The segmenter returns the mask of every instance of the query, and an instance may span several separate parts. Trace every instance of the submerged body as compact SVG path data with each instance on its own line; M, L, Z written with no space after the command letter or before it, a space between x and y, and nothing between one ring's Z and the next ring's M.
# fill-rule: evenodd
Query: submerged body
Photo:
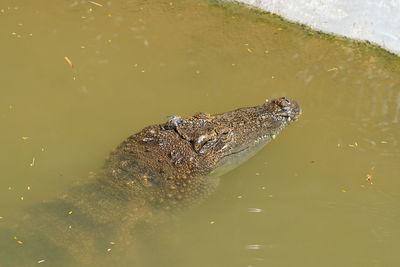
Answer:
M294 101L282 97L254 107L244 108L216 115L198 113L188 118L174 117L164 124L147 127L140 132L129 137L112 152L101 171L82 185L76 186L57 200L40 205L27 214L22 223L17 225L8 236L17 236L25 246L15 251L2 253L14 253L16 258L21 260L18 264L33 264L42 259L61 267L60 262L67 265L85 264L93 264L93 258L111 251L110 246L117 244L127 246L135 241L140 232L164 222L165 214L172 209L185 207L201 201L215 189L218 183L218 177L247 159L272 139L293 120L297 119L301 113L299 105ZM37 248L41 243L44 248Z

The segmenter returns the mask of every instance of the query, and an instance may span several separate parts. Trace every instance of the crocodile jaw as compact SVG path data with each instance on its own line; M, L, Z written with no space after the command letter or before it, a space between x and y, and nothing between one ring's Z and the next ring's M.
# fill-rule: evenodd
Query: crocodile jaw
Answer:
M231 131L233 141L226 143L225 147L231 147L228 151L222 154L217 167L210 173L213 175L221 175L233 169L250 158L276 137L284 128L292 122L298 119L301 114L301 109L297 102L295 101L284 98L280 98L269 101L262 105L250 108L243 108L232 112L235 113L247 113L251 114L251 119L246 123L244 123L245 119L234 127L233 125L234 130ZM232 114L233 118L237 114Z

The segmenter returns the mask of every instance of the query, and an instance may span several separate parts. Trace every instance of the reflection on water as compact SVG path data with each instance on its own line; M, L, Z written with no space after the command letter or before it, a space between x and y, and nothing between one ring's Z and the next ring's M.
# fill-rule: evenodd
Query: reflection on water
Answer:
M224 176L218 191L202 205L180 215L179 219L161 227L158 241L142 239L142 246L115 257L113 264L120 265L138 262L138 256L150 266L304 266L395 266L399 264L396 254L400 238L399 186L400 92L399 59L376 50L349 42L323 38L271 16L250 11L235 5L193 1L176 2L166 1L5 1L0 4L2 47L2 66L0 101L2 178L0 182L0 224L3 230L13 224L12 217L17 213L24 213L42 201L51 199L65 191L74 181L99 168L110 150L126 137L147 125L165 121L170 114L190 115L198 111L217 113L240 107L260 104L266 99L286 95L302 104L303 114L301 119L255 157L236 170ZM19 244L14 237L2 232L0 245L21 250L0 261L6 267L28 244ZM37 262L45 260L34 256ZM39 264L53 264L45 261Z

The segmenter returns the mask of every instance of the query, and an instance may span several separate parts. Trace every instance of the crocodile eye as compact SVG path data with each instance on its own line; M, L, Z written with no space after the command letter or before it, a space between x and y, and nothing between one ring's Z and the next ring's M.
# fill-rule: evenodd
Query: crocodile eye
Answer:
M197 143L202 144L207 137L206 135L202 135L198 137L196 141Z
M203 146L204 146L206 142L210 140L211 137L209 135L205 134L204 134L202 135L201 135L195 139L194 138L193 146L195 151L198 152L200 151Z
M280 104L282 107L289 106L290 105L290 101L288 99L284 98L282 98L280 102Z
M182 121L182 119L178 116L173 115L171 119L170 118L170 123L175 127L177 127Z

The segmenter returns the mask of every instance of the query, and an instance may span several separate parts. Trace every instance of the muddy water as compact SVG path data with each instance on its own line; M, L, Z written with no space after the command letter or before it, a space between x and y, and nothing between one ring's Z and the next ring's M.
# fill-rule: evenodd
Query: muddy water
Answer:
M0 191L0 225L7 226L14 214L58 195L75 180L100 167L109 151L127 136L150 124L162 122L171 114L190 115L198 111L214 113L262 103L267 98L286 96L297 100L303 107L303 117L255 157L224 177L218 191L201 205L186 212L172 225L164 226L170 237L156 249L140 250L140 256L151 259L147 265L165 266L397 266L400 262L397 254L400 237L399 173L400 169L400 60L383 52L343 40L332 40L275 18L232 5L217 5L202 1L19 1L3 0L0 5L1 67L0 84L0 156L1 168ZM17 243L12 236L2 236L1 246L13 246ZM0 265L8 266L16 254L0 260ZM35 261L52 266L58 265L38 257ZM138 257L132 250L126 257ZM26 244L19 244L22 251Z

